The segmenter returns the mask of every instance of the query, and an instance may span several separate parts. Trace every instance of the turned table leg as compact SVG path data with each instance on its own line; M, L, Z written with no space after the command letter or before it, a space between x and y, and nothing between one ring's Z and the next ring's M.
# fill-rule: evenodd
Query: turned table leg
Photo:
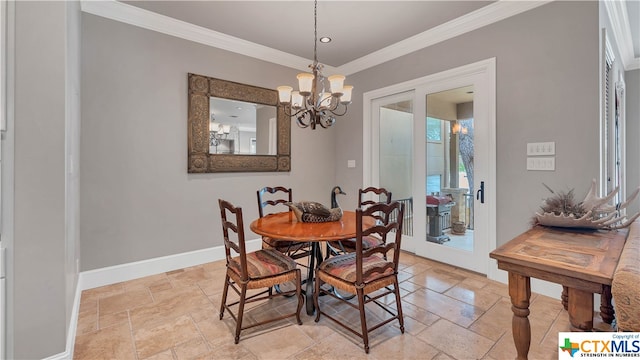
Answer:
M600 309L601 317L604 322L611 325L615 317L615 313L614 309L612 305L612 301L611 286L607 285L603 285L603 290L601 296L601 304Z
M565 311L569 310L568 309L568 288L567 286L563 286L563 288L561 296L562 304Z
M512 328L514 341L517 352L517 360L527 360L530 346L531 336L531 330L528 316L530 312L529 308L529 304L531 292L530 287L530 279L529 277L509 272L509 294L511 299L513 316L512 321Z
M591 331L593 327L593 293L587 291L570 288L568 290L568 309L571 331Z

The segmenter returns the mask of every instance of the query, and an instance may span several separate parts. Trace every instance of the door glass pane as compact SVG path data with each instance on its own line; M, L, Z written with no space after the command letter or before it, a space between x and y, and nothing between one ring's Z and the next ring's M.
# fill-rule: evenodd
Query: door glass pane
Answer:
M380 186L392 192L392 200L400 201L405 203L405 214L403 226L403 235L413 235L413 200L412 195L413 157L412 153L413 145L413 103L410 99L382 105L379 108L379 182Z
M427 237L426 241L473 252L473 163L474 159L473 122L473 86L468 86L427 95L426 141L426 171L425 182L427 198Z

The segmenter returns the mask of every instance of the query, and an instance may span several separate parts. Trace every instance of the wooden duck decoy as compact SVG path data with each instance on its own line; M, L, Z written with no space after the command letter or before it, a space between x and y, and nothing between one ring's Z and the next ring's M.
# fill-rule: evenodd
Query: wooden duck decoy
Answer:
M320 203L311 201L306 201L287 203L286 204L294 213L299 222L315 223L337 221L341 219L343 214L342 210L337 201L336 195L341 194L345 194L339 186L335 186L331 192L331 207L330 209Z

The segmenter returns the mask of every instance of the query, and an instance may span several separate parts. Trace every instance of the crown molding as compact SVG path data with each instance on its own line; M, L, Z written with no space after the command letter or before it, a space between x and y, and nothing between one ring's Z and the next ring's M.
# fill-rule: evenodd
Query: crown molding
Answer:
M308 71L308 66L312 61L307 59L228 35L186 22L146 10L114 0L99 1L81 0L81 10L84 12L172 36L206 45L255 58L266 61L279 64L304 71ZM334 68L324 67L330 70Z
M624 1L603 1L612 29L613 36L618 49L619 54L624 67L625 71L640 69L640 58L636 58L634 54L632 37L629 23L629 19L625 3Z
M529 1L517 1L499 0L489 5L401 41L343 65L338 68L340 72L346 75L355 73L438 43L477 29L551 2L551 0Z
M289 67L307 72L308 66L313 61L261 45L139 8L115 0L99 1L81 0L81 8L84 12L195 42ZM522 1L499 0L487 6L387 47L338 67L325 66L326 71L348 75L358 72L435 44L545 4L552 0Z

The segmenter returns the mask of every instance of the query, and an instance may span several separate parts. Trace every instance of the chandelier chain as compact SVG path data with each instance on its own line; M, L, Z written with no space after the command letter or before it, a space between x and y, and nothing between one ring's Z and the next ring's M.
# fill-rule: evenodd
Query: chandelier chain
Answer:
M314 3L314 66L318 63L317 58L317 0Z

